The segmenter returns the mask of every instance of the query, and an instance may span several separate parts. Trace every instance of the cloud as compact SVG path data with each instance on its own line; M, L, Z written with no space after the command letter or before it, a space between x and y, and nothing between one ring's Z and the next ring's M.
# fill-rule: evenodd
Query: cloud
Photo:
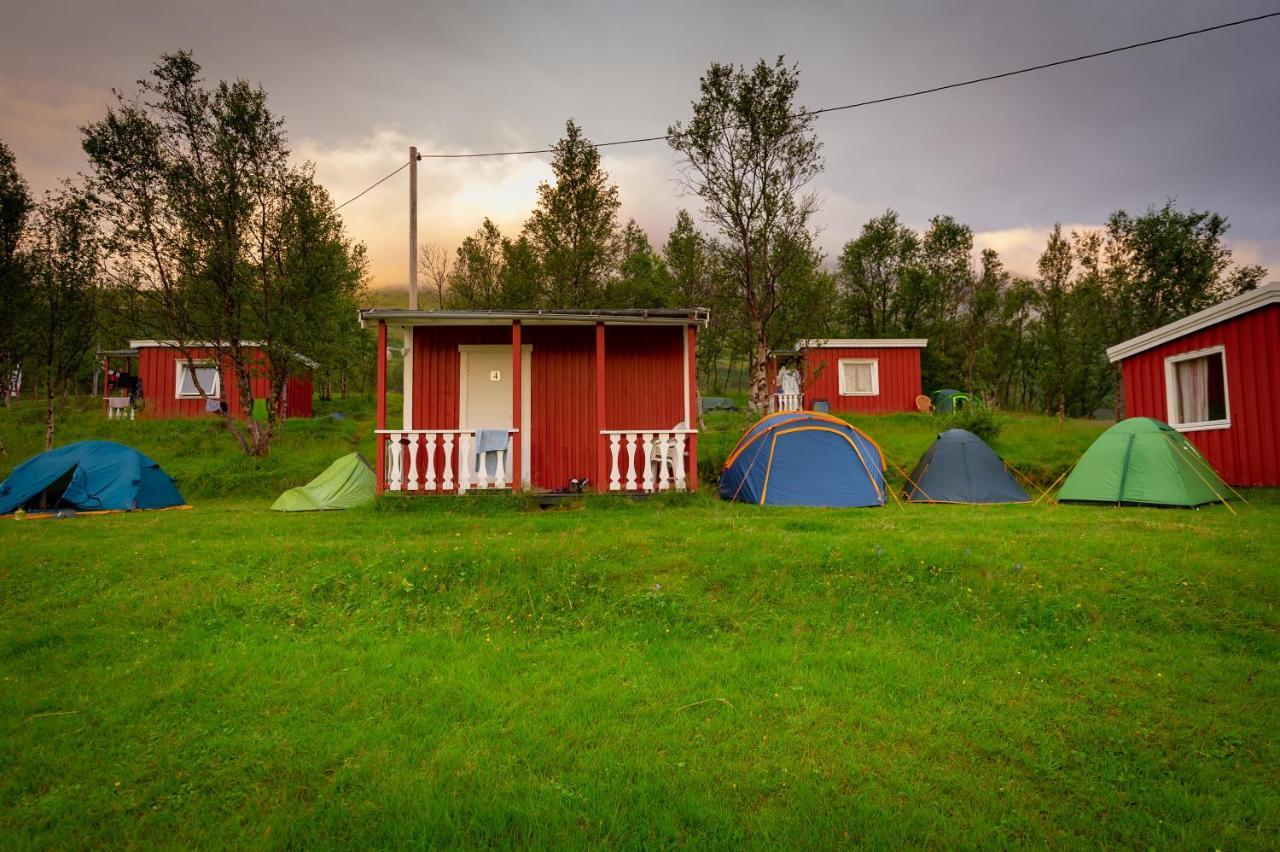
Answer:
M1007 270L1017 275L1032 276L1036 274L1038 259L1043 252L1053 226L1021 226L1009 228L974 232L975 257L983 250L990 248L998 252ZM1068 236L1074 231L1082 232L1101 229L1101 225L1081 223L1063 223L1062 232Z

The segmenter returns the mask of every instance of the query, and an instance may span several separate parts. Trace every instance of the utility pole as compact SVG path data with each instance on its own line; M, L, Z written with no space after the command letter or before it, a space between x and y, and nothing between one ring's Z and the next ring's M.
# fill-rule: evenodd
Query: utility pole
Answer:
M417 196L417 166L420 156L415 146L409 146L409 179L410 185L409 198L410 202L409 221L409 310L418 310L418 276L417 271L418 261L417 216L418 211Z

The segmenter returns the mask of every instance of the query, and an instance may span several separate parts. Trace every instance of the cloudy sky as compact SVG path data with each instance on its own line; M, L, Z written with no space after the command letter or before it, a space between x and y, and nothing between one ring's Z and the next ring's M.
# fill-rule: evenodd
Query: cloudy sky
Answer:
M0 133L37 191L85 167L77 127L103 114L113 87L130 89L162 52L191 48L210 79L240 77L261 83L286 123L296 156L316 162L319 178L341 202L404 162L410 143L425 151L459 152L544 146L555 141L571 115L595 142L655 134L688 115L699 77L711 60L746 63L783 53L801 68L800 101L811 108L848 103L1084 53L1273 10L1277 0L968 0L862 0L856 3L695 2L352 2L348 0L184 2L180 0L43 0L5 9L0 28ZM974 227L980 246L995 246L1014 270L1029 272L1053 222L1086 228L1118 208L1137 210L1175 195L1180 205L1224 213L1238 260L1265 264L1280 278L1280 18L1005 81L822 117L818 126L827 168L815 185L822 200L822 243L831 255L870 217L892 207L916 227L945 212ZM536 185L550 175L546 156L424 162L420 170L420 239L454 246L488 214L507 232L516 232L534 202ZM605 150L604 164L620 188L624 217L635 217L660 244L681 206L696 207L675 185L675 157L661 142ZM400 174L343 210L351 233L370 247L376 286L402 286L407 276L407 173Z

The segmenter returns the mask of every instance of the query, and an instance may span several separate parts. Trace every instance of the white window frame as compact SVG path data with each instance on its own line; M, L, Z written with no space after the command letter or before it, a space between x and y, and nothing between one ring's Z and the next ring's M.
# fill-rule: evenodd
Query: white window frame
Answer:
M878 368L879 358L840 358L837 364L838 372L839 392L841 396L878 396L880 392L879 385L879 372ZM845 368L846 364L870 365L871 369L871 384L872 388L870 392L850 390L846 384L846 373Z
M175 379L175 399L202 399L201 393L184 393L182 389L184 373L189 372L189 366L185 359L176 362ZM209 399L221 399L221 376L220 371L215 371L214 388L204 388L205 393ZM216 368L216 364L210 360L196 360L192 362L197 369L206 368Z
M1165 376L1165 390L1167 406L1167 423L1179 432L1201 431L1231 428L1231 407L1227 371L1227 362L1224 344L1209 347L1164 358ZM1224 403L1226 411L1226 418L1199 422L1183 423L1178 422L1178 386L1176 376L1176 364L1210 356L1214 354L1221 354L1221 361Z

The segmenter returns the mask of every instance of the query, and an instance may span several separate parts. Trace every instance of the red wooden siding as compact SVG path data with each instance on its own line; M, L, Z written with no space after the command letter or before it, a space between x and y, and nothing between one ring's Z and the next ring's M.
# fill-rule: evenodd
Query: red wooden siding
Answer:
M668 429L685 420L683 361L684 328L675 326L635 327L606 327L606 429Z
M804 407L811 410L815 400L827 400L832 412L878 413L915 411L915 398L921 394L920 348L898 347L869 348L812 348L804 351ZM878 359L879 394L875 396L841 396L839 389L839 360L848 358L863 359Z
M177 365L185 361L185 355L167 347L150 346L138 349L137 371L143 382L144 405L140 413L142 417L153 419L172 418L196 418L206 416L206 401L201 398L176 398ZM310 417L312 413L312 383L309 371L302 375L290 377L287 382L286 417ZM229 410L238 415L240 411L239 387L232 366L227 362L222 370L221 397L227 404ZM252 391L255 399L265 399L269 392L269 380L264 374L251 377ZM213 361L217 356L211 348L191 349L192 358L197 361Z
M532 344L530 391L532 395L529 423L531 476L532 487L551 490L564 489L571 478L594 478L596 440L594 371L595 359L595 328L590 326L564 327L531 326L523 329L525 341Z
M595 478L595 459L598 436L595 420L595 327L524 325L521 343L531 346L530 371L530 422L523 426L530 443L530 482L535 489L562 490L571 478ZM636 327L612 326L606 328L606 428L665 429L684 419L683 326ZM458 423L460 364L458 345L511 344L510 326L436 326L415 328L413 369L414 397L412 426L416 429L457 429ZM442 464L442 449L437 456L437 470Z
M1186 437L1199 449L1228 483L1238 486L1280 486L1280 306L1270 305L1136 354L1121 361L1126 417L1148 417L1167 422L1168 416L1164 358L1221 344L1224 348L1230 427L1186 432Z

